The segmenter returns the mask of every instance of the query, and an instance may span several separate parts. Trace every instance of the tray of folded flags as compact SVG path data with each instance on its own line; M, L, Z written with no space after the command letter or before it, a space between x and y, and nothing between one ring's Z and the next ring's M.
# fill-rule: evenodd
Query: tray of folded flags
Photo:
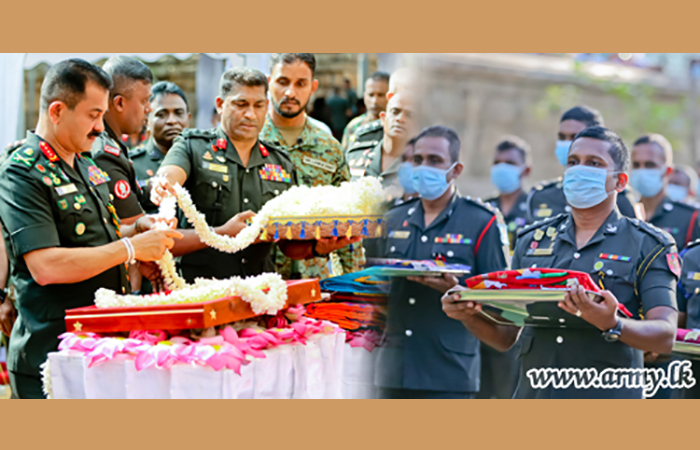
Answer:
M471 273L471 267L460 264L449 264L439 260L411 260L391 259L371 258L367 260L367 265L372 271L378 275L386 277L430 276L440 276L443 274L451 274L460 277Z
M567 292L575 286L582 286L590 298L595 301L599 296L600 290L587 273L568 270L541 268L500 271L489 273L467 278L464 286L459 285L450 290L447 294L458 294L461 301L472 301L486 304L500 312L502 317L518 325L522 326L529 315L527 308L529 304L544 302L560 302L564 300ZM618 304L618 312L625 317L633 317L624 305Z
M674 343L672 352L675 354L685 356L692 356L700 358L700 330L695 329L691 330L678 328L676 338Z
M92 332L97 333L160 329L165 330L198 329L212 327L247 319L257 316L250 304L238 296L228 296L212 300L170 304L163 304L136 306L99 307L95 305L91 306L67 310L65 318L66 329L70 332ZM286 290L287 298L285 307L322 301L321 290L317 278L286 281ZM143 296L144 303L148 303L148 296Z

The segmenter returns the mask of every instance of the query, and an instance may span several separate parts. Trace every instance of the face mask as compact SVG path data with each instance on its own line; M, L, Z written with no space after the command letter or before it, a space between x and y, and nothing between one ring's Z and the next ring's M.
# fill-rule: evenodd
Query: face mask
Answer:
M456 165L456 161L449 169L444 170L422 165L413 168L412 173L412 182L414 190L423 198L429 200L435 200L445 193L451 184L451 182L448 183L446 179L447 173Z
M520 186L520 176L522 172L522 168L511 164L503 163L492 165L491 170L491 181L502 194L509 194L516 191Z
M630 174L630 185L644 197L653 197L659 193L663 187L662 173L661 169L633 169Z
M412 180L413 164L410 162L403 162L399 167L397 173L399 182L402 187L407 194L412 194L417 193L413 186Z
M587 209L602 203L613 191L607 192L605 187L608 174L617 172L609 172L604 169L578 165L569 168L565 171L563 183L563 190L568 203L573 207L579 209Z
M688 188L679 185L673 184L669 184L667 187L666 193L671 200L677 202L684 202L688 196L689 192Z
M557 141L555 152L555 154L560 164L566 168L568 160L568 155L572 142L570 141Z

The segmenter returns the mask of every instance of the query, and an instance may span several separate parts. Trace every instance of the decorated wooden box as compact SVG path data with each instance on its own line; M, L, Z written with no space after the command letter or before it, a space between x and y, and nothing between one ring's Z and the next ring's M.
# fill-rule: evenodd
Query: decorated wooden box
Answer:
M97 333L142 330L174 330L212 327L255 317L250 305L239 297L228 297L207 302L171 305L163 305L143 307L126 307L100 308L93 306L67 310L65 320L67 332L93 332ZM287 281L287 306L312 303L321 300L321 292L317 278Z
M386 231L385 221L383 215L352 215L348 216L322 216L300 217L271 217L260 236L260 241L269 241L278 239L297 240L310 240L335 237L352 237L375 238L383 236Z

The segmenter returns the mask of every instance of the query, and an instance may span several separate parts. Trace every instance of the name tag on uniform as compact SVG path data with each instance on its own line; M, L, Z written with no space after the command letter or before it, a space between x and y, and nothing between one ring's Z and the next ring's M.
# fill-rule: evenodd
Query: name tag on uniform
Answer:
M60 186L55 188L57 193L61 196L76 192L77 192L77 189L75 185L71 183L71 184Z
M410 231L390 231L389 236L389 238L405 239L409 238L410 234Z
M327 162L316 159L306 156L304 156L302 162L320 168L329 172L334 173L336 172L336 166Z
M224 165L207 162L203 162L203 168L204 168L208 170L220 173L228 173L228 166Z
M527 252L527 256L548 256L552 255L554 249L550 248L546 248L548 249L529 249Z
M362 177L365 175L366 171L365 169L359 168L350 168L351 176L356 177Z
M696 272L688 272L687 278L690 280L700 280L700 273Z

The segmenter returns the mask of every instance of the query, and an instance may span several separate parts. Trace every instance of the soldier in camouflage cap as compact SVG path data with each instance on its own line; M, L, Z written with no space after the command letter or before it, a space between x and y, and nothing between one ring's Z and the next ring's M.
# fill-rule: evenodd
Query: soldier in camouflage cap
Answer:
M355 134L358 130L362 126L379 119L380 113L386 110L388 100L386 96L389 88L389 75L383 72L376 72L366 79L363 97L367 112L353 119L346 127L343 135L342 142L343 147L347 152L350 143L355 141Z

